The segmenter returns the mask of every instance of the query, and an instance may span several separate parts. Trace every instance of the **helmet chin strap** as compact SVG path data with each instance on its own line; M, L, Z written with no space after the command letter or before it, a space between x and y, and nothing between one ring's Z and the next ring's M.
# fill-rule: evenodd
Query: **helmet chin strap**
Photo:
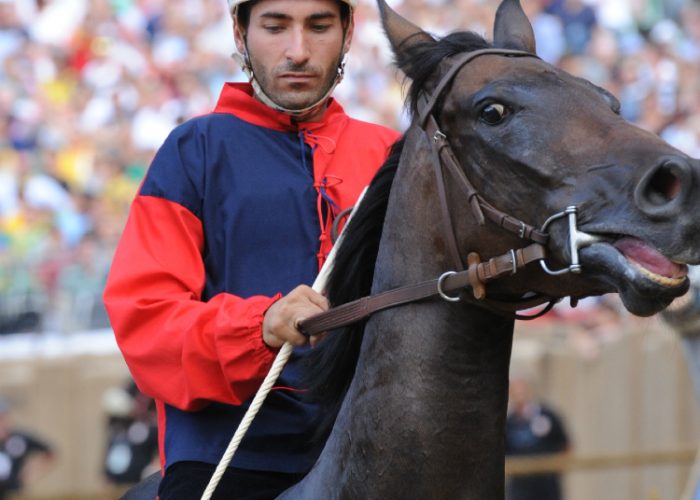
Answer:
M290 115L298 121L303 121L304 118L313 114L324 106L338 84L342 81L344 74L344 60L338 65L336 77L322 97L310 105L299 109L293 109L285 107L277 103L270 97L266 94L255 77L249 59L236 52L232 56L235 61L240 65L248 78L253 88L256 97L262 102L273 109Z

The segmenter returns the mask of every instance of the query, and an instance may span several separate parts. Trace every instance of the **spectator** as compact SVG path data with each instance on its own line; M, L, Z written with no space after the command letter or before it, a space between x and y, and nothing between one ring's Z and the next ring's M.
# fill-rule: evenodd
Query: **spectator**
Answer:
M572 54L579 55L583 54L586 50L591 38L591 34L597 23L596 13L592 7L582 0L554 0L549 6L547 10L552 14L560 18L564 27L564 33L568 50Z
M566 39L564 35L564 27L561 19L546 10L550 0L525 0L522 4L525 12L531 22L535 36L538 55L544 60L555 66L566 52Z
M693 266L690 271L691 287L687 294L675 300L662 315L663 319L675 330L680 337L687 362L688 369L694 386L696 400L700 405L700 266ZM691 498L695 500L700 500L700 455L698 455L689 480L688 493L682 498Z
M21 492L23 487L36 481L48 471L54 459L54 454L50 446L39 438L30 433L15 429L11 419L9 404L4 400L0 400L0 500L4 500L8 494Z
M506 423L506 456L529 456L564 453L570 448L568 435L561 419L555 411L536 398L531 382L525 377L513 377L510 382L509 401L509 412ZM556 473L538 473L530 475L516 476L508 479L506 499L511 500L562 500L562 490L560 476Z
M108 482L121 487L136 484L149 474L158 470L158 446L156 413L154 401L139 390L131 381L126 387L112 387L103 394L102 403L108 418L108 439L104 465L104 472Z

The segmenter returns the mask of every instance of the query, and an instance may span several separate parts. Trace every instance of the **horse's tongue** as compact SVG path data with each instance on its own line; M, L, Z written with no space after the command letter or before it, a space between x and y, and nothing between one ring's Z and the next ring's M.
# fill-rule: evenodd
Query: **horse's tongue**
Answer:
M626 257L635 262L652 273L666 277L673 278L681 278L686 276L687 272L687 266L674 263L669 260L656 250L640 240L631 238L624 238L614 243L614 246Z

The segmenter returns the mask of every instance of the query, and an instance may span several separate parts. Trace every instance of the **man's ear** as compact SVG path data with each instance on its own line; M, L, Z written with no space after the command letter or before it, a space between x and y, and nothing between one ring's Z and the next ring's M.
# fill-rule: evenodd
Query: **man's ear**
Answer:
M350 49L353 36L354 28L354 21L352 15L349 19L349 24L346 30L343 48L343 55L346 55Z
M246 56L247 49L246 51L245 32L244 30L238 23L236 19L233 24L234 39L238 52Z

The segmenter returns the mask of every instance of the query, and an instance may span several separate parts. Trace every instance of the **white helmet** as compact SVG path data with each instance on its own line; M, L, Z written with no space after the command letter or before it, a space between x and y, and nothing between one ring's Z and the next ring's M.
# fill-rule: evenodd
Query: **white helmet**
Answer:
M304 116L317 109L325 103L344 76L344 61L341 61L337 71L337 76L332 84L327 90L323 96L314 103L302 109L292 109L286 108L273 101L263 90L256 79L249 61L247 57L235 52L232 56L241 67L248 77L256 95L261 102L274 109L296 117ZM230 12L235 19L239 5L252 0L227 0ZM357 0L339 0L349 5L351 17L353 10L357 3ZM344 36L347 36L347 31L350 27L349 23Z
M247 1L252 1L250 0L227 0L228 5L230 10L232 14L235 14L235 11L239 5ZM340 0L348 4L351 8L355 8L357 4L357 0Z

